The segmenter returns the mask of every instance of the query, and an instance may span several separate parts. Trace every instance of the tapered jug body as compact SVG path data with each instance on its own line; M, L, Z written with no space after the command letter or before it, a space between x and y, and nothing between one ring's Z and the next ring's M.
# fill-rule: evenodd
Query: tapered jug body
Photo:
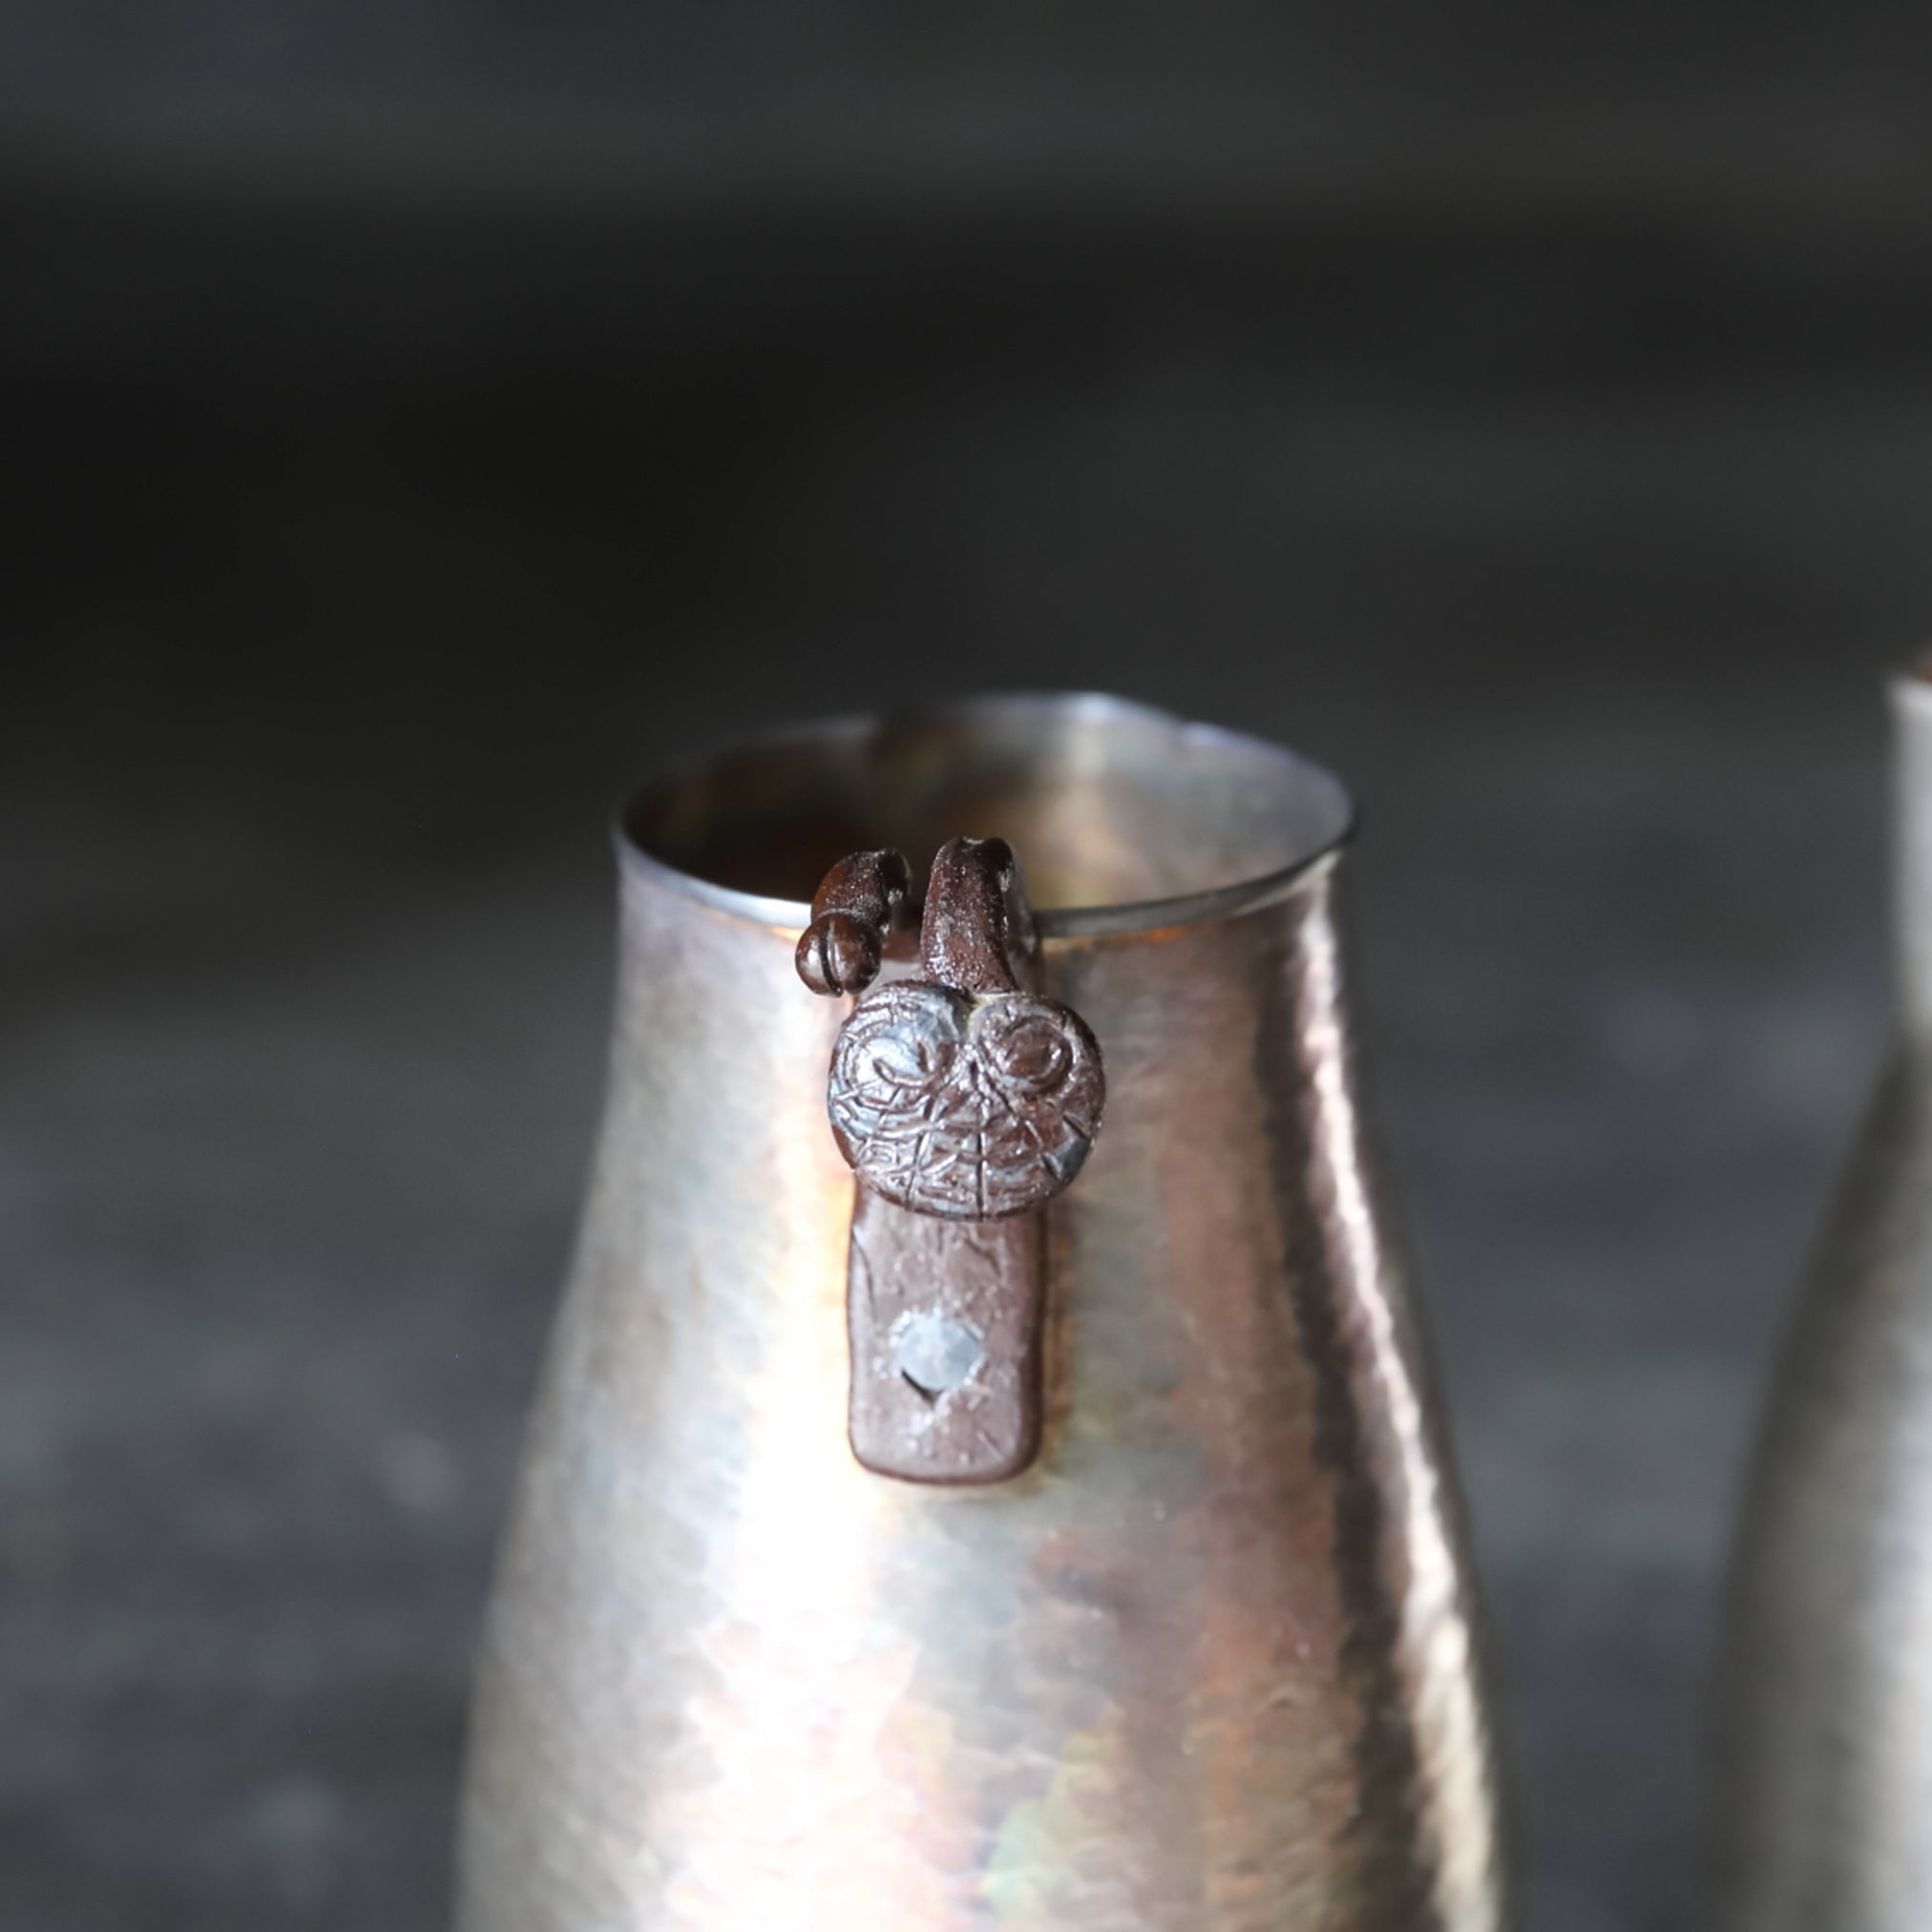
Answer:
M1363 1124L1335 902L1351 807L1333 778L1281 750L1112 700L991 700L915 719L816 726L696 766L640 795L620 838L621 937L610 1090L578 1249L538 1396L480 1661L460 1851L461 1932L1495 1932L1506 1920L1497 1779L1471 1578L1447 1439ZM1038 1456L1010 1480L958 1485L898 1480L860 1464L848 1439L849 1288L856 1184L827 1125L827 1069L846 1007L803 990L792 959L816 877L844 851L886 846L925 852L962 833L1010 840L1032 890L1046 993L1079 1012L1105 1059L1105 1120L1083 1169L1045 1211L1044 1396Z
M1899 1036L1855 1145L1799 1301L1763 1425L1740 1541L1723 1645L1716 1870L1722 1924L1733 1932L1918 1932L1932 1924L1932 684L1915 674L1895 684L1895 915L1898 944Z

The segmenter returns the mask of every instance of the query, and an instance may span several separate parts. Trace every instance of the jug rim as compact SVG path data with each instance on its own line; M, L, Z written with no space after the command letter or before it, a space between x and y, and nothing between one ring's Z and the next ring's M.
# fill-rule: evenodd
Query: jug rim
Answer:
M611 830L622 872L636 874L711 909L794 934L810 920L807 899L748 890L689 869L652 848L649 832L680 793L717 776L726 766L802 749L851 752L900 734L951 726L997 727L1001 724L1116 725L1168 733L1177 756L1225 759L1231 778L1241 766L1266 768L1295 790L1310 826L1283 861L1201 889L1092 903L1035 904L1036 922L1043 940L1133 934L1235 917L1278 902L1331 866L1354 836L1359 820L1354 799L1327 767L1273 741L1210 723L1189 720L1161 706L1099 691L982 694L867 713L839 714L776 725L724 740L667 766L627 790Z

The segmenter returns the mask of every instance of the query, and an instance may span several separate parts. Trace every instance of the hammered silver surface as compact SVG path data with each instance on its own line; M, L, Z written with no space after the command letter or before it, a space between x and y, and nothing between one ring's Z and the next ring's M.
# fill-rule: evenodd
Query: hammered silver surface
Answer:
M837 1011L796 988L790 929L735 915L628 865L610 1100L579 1250L540 1393L480 1667L460 1858L461 1932L1495 1932L1508 1922L1492 1738L1453 1472L1359 1114L1331 862L1321 860L1265 906L1163 931L1048 938L1046 980L1108 1042L1110 1122L1081 1181L1053 1208L1046 1436L1038 1463L1013 1482L956 1491L878 1479L856 1464L845 1440L847 1255L854 1185L825 1126L823 1083Z

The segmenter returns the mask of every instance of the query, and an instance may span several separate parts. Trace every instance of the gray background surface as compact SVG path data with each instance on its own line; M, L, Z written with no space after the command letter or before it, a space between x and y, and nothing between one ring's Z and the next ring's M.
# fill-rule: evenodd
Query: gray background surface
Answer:
M1882 673L1928 621L1932 286L1918 246L1926 180L1891 80L1901 31L1879 12L1761 15L1746 48L1714 11L1491 22L1252 10L991 13L970 31L851 10L530 12L415 6L369 10L77 9L0 13L5 468L0 649L0 1927L9 1932L437 1926L469 1645L598 1105L611 934L604 810L622 778L693 741L797 713L997 685L1110 687L1291 741L1341 770L1368 809L1356 868L1364 1007L1383 1116L1439 1334L1511 1699L1538 1928L1567 1932L1693 1925L1698 1760L1724 1538L1776 1320L1884 1033Z

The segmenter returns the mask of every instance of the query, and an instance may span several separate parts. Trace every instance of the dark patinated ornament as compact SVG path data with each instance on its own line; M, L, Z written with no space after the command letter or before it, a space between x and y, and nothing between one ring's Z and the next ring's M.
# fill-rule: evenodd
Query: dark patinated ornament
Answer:
M838 1038L831 1067L828 1107L839 1147L861 1180L887 1199L915 1211L949 1219L995 1220L1041 1207L1080 1172L1099 1128L1104 1087L1099 1045L1080 1016L1057 1001L1021 992L976 997L935 984L900 982L866 994Z
M834 1043L827 1103L836 1144L859 1179L850 1246L850 1443L857 1460L876 1472L927 1482L997 1482L1021 1472L1037 1454L1043 1403L1041 1355L1047 1251L1040 1210L1079 1174L1100 1128L1105 1087L1100 1045L1080 1015L1040 992L1041 961L1018 865L1004 840L959 838L943 847L933 863L919 935L924 977L874 984L911 890L910 869L897 851L859 851L841 861L823 880L796 953L799 975L815 992L860 996Z

